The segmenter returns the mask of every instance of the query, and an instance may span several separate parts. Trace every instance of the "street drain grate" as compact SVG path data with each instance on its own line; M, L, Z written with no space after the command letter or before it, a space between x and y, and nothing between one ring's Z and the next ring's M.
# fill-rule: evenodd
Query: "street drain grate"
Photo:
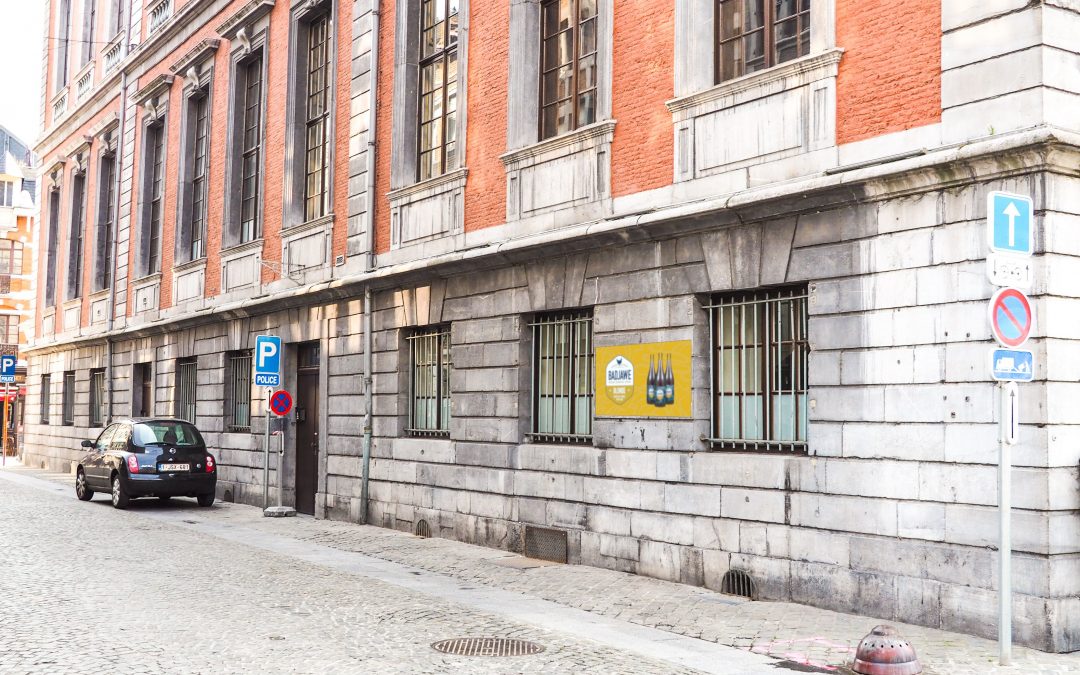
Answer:
M726 594L745 597L752 600L756 598L757 594L756 586L753 579L746 571L733 569L725 573L722 579L720 592Z
M537 643L521 639L488 637L474 637L470 638L456 638L435 642L430 646L437 651L448 654L464 656L523 656L534 655L544 651L544 647Z

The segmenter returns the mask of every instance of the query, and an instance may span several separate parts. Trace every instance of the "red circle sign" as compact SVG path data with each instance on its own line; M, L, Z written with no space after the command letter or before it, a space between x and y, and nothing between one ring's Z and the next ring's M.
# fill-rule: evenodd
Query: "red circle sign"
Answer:
M270 401L270 407L272 412L279 416L284 416L288 414L292 408L293 400L291 396L287 391L279 390L272 395Z
M1030 302L1024 293L1014 288L1006 288L998 291L991 300L990 307L990 319L992 332L996 340L1005 347L1015 348L1021 346L1026 342L1032 330L1034 317Z

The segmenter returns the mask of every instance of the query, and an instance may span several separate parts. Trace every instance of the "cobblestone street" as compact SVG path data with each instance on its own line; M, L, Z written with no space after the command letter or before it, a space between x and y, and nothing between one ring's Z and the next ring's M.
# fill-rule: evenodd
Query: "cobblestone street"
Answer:
M68 476L10 467L0 473L0 566L0 673L122 672L405 673L450 672L746 673L833 672L850 660L855 644L878 621L785 603L750 602L687 586L586 567L542 564L499 551L374 528L305 518L267 519L255 508L227 503L203 510L189 500L135 502L129 511L117 512L100 496L88 504L75 500ZM991 641L901 624L900 631L915 645L928 674L1080 672L1080 658L1017 648L1013 668L995 669L996 645ZM495 658L442 656L429 646L437 640L468 636L520 637L540 643L547 649L536 656Z

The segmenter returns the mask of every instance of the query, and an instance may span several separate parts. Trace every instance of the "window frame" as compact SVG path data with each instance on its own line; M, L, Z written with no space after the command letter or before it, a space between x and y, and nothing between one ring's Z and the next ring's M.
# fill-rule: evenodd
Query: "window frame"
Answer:
M19 346L19 326L21 318L18 314L0 314L0 344L7 344Z
M85 66L94 59L96 50L96 43L95 39L96 29L97 0L84 0L83 9L82 55L81 62L81 66Z
M252 408L252 349L226 352L226 387L225 418L227 432L242 433L251 431ZM239 423L243 418L238 412L243 403L246 398L246 424ZM241 365L246 359L246 366Z
M98 158L98 202L96 210L97 220L95 235L95 251L94 292L110 288L112 278L111 251L115 221L116 201L115 203L117 157L114 151L103 151Z
M587 444L593 442L593 426L595 419L595 349L593 325L594 317L591 308L548 312L536 315L531 322L530 406L531 416L529 437L532 442ZM555 389L560 385L557 368L551 368L551 395L544 395L544 374L543 361L547 357L554 362L564 358L567 362L562 395ZM556 398L569 398L566 431L554 428ZM578 401L583 398L588 401L588 433L578 433ZM544 398L552 398L552 429L542 429L542 408ZM565 349L560 357L557 328L564 325L569 326ZM579 330L587 328L584 357L578 350ZM588 382L588 391L583 393L578 390L582 373ZM545 357L545 346L552 346L551 356ZM546 327L551 327L549 334L545 335Z
M461 3L456 0L420 0L417 73L416 180L421 182L444 175L458 166L457 156L460 130L457 126L460 98L461 62L460 58L461 16ZM430 54L424 55L425 32L434 29L442 23L442 48L437 48ZM442 63L442 83L429 91L424 91L425 69ZM435 92L440 92L441 115L428 119L425 115L424 97ZM443 20L430 26L425 24L425 6L440 4L445 12ZM424 131L426 125L436 126L440 131L438 142L425 147ZM440 169L436 172L431 164L425 169L425 156L438 155ZM454 78L452 82L448 79L451 62L454 68ZM454 110L450 112L451 87L453 91ZM451 123L454 131L454 140L448 140ZM456 19L456 30L451 30L451 16ZM453 154L448 155L447 146L454 145ZM456 3L457 7L451 15L451 5Z
M104 368L90 369L89 383L88 418L90 427L105 427L107 420L106 407L105 380L106 372Z
M233 52L230 64L229 90L228 153L226 177L225 217L222 238L223 248L227 249L261 239L263 227L263 204L266 160L265 143L267 88L266 29L262 29L252 37L248 46L241 46ZM245 219L246 183L245 177L246 161L249 156L253 158L252 210L250 223ZM248 147L247 118L252 106L257 108L257 118L254 124L254 144ZM250 75L254 71L259 75L259 87L253 106L250 96Z
M147 121L143 128L143 160L140 165L142 188L141 194L142 208L141 243L140 247L142 255L140 267L141 276L146 277L160 273L161 267L165 188L167 123L164 115Z
M710 443L712 447L726 450L806 453L809 441L809 336L808 287L800 285L717 294L706 308L709 312L710 386ZM761 401L758 424L761 438L748 438L746 398L754 394L747 392L747 353L750 349L761 354L754 359L753 392L758 392ZM726 392L724 363L726 351L738 352L738 391ZM733 397L738 401L738 434L724 435L724 407L726 400ZM791 395L791 427L777 421L777 409L784 404L773 401L777 391L780 396ZM791 344L794 367L790 369L790 389L783 386L784 365L782 356L785 343ZM733 318L736 307L739 311L739 335L735 336L735 320L731 321L731 347L725 346L725 314L729 309ZM784 304L788 305L789 325L793 327L790 340L784 340L784 324L773 320L774 315ZM747 307L752 307L752 334L747 341ZM780 428L790 428L793 438L787 438L776 430Z
M77 380L75 371L65 371L63 375L62 400L62 426L73 426L75 422L75 410L76 386Z
M57 7L57 13L56 46L54 68L54 80L53 93L57 94L68 86L70 75L70 42L72 5L71 0L59 0Z
M207 230L210 172L210 148L212 120L212 68L206 68L199 78L198 85L185 88L183 102L182 134L177 207L177 235L175 245L175 260L180 264L205 259L207 251Z
M23 274L23 265L24 245L20 242L10 239L0 238L0 276L17 276ZM7 271L5 271L4 265L5 257L7 262Z
M14 207L14 181L4 180L0 180L0 207Z
M452 393L450 384L453 367L451 333L449 323L415 330L405 338L409 349L408 367L409 371L409 390L406 432L409 436L428 437L449 437L452 414ZM418 403L418 393L427 394L421 397L430 405L434 402L435 419L433 425L421 420ZM431 368L434 375L434 390L427 384L422 384L420 373L420 368ZM434 355L434 362L419 363L418 359L425 353ZM431 342L434 346L433 352L428 348Z
M46 426L50 424L51 373L41 374L39 400L39 407L40 423Z
M174 413L176 418L196 425L198 394L198 362L197 357L185 357L176 360L174 391ZM192 413L190 418L185 416L188 412Z
M71 177L72 188L71 193L71 208L69 217L67 275L65 295L65 300L73 300L80 297L82 289L83 254L86 208L86 190L88 182L87 172L83 170L75 170Z
M45 307L56 307L56 286L58 270L58 255L59 243L58 239L61 204L61 190L58 185L50 190L49 201L49 216L47 236L48 241L46 255L46 273L44 293L44 299Z
M331 17L327 14L321 14L308 21L304 35L305 65L304 71L303 124L302 132L304 140L303 206L304 222L314 221L326 216L333 210L330 201L330 147L333 143L330 121L333 104L332 49L333 45ZM313 155L318 152L317 169L313 171ZM313 143L312 138L313 131L320 137ZM318 183L317 188L313 184L313 180Z
M813 17L810 7L802 7L810 0L790 0L796 4L796 13L776 21L776 4L771 0L713 0L713 55L714 83L718 84L766 70L781 64L809 55L812 51L812 39ZM762 31L763 64L753 70L748 70L745 55L741 63L741 70L729 76L724 76L723 44L747 40L747 35ZM762 26L749 31L744 31L727 38L723 36L722 9L725 4L737 3L740 16L746 17L746 5L751 2L760 2L762 6ZM787 21L794 21L796 26L795 40L796 54L789 58L781 60L778 56L776 35L778 26ZM805 30L801 29L805 20ZM805 44L802 42L805 33Z
M542 141L569 133L600 120L600 60L601 56L600 17L603 3L598 0L585 0L593 2L595 14L582 21L580 11L581 0L570 0L573 23L565 29L561 29L550 35L546 33L545 15L549 8L561 6L561 0L541 0L539 27L540 48L538 109L538 139ZM545 78L548 73L555 74L568 65L571 69L571 93L569 98L559 98L556 89L555 99L549 103L545 96ZM558 42L558 37L566 32L572 36L571 59L569 63L558 61L552 69L545 69L549 39ZM559 105L567 101L571 102L572 123L568 129L559 130L556 117L554 129L547 129L544 111L553 107L557 110ZM593 58L595 72L592 87L584 91L579 91L580 60ZM583 25L590 20L593 24L594 38L593 51L582 55L579 48ZM580 116L580 102L582 94L593 93L592 119L582 120Z

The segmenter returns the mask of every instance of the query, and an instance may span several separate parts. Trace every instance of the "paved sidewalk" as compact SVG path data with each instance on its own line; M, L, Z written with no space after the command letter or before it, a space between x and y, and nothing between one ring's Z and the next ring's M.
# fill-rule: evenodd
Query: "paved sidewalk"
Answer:
M459 579L472 584L519 593L604 616L777 658L776 667L801 672L838 672L849 664L860 639L881 620L781 602L753 602L689 586L591 567L545 564L506 552L440 539L425 539L386 529L302 517L283 519L264 518L258 508L221 503L216 508L188 513L181 526L235 526L267 535L364 555ZM959 634L889 621L914 645L927 675L987 675L997 673L1049 674L1080 673L1080 654L1055 655L1015 646L1012 667L997 667L997 642ZM14 470L71 484L71 476L28 469Z

